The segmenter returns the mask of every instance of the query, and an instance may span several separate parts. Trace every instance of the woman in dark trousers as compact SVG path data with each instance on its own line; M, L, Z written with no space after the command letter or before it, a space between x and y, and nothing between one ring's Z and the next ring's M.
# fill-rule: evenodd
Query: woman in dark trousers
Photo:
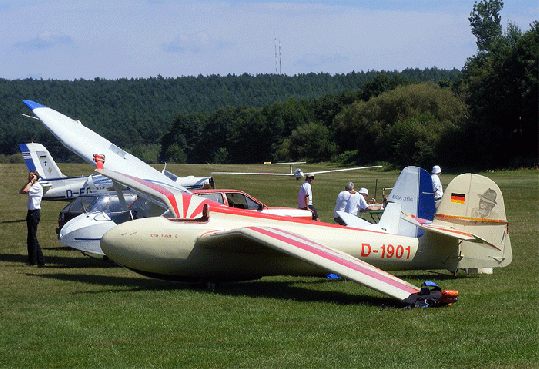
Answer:
M28 210L26 220L28 232L27 238L28 258L28 265L37 265L40 267L45 267L45 262L44 257L39 243L37 239L37 229L40 219L40 213L41 201L43 197L43 188L38 182L40 175L34 171L30 171L28 177L28 181L19 191L20 194L28 194L28 201L27 206Z

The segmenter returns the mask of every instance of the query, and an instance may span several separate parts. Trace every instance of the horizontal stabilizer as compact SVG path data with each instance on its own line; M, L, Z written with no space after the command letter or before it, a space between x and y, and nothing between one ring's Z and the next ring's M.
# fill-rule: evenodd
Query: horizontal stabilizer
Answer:
M352 214L348 213L344 211L337 211L337 213L343 221L347 227L358 229L371 230L377 230L382 231L377 224L374 224L367 221Z
M426 231L433 232L454 238L462 240L475 242L479 243L483 243L489 245L494 248L501 251L497 246L491 243L479 236L469 233L464 232L455 228L442 226L434 224L428 224L423 222L422 223L423 219L417 218L410 214L403 212L405 216L404 219L409 222Z
M347 226L351 228L394 234L399 234L399 228L401 213L401 204L397 203L389 203L385 209L379 222L377 223L372 223L346 212L342 211L337 211L337 213Z

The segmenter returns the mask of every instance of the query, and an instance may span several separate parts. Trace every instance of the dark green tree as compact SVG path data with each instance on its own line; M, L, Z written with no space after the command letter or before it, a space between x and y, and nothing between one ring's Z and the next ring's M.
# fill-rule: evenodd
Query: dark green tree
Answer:
M470 117L465 137L467 141L468 157L473 157L482 168L496 168L537 165L538 130L539 46L539 24L536 20L531 26L531 29L523 34L513 26L502 40L487 53L482 53L467 61L463 74L467 97L467 102L470 107Z
M438 153L436 146L440 136L445 130L462 125L465 119L467 110L463 101L448 88L442 88L437 84L426 82L425 83L405 85L384 93L366 102L361 100L357 101L349 106L335 118L332 128L333 139L338 146L338 152L357 151L358 155L358 163L366 164L376 161L384 161L395 160L401 155L408 159L414 159L406 165L418 165L426 162L419 156L413 156L404 152L412 148L411 142L415 133L421 142L420 152L429 158L436 157L443 157L442 153ZM452 153L443 153L448 156Z
M499 0L482 0L474 3L473 9L468 19L472 28L472 32L477 39L477 46L479 51L482 52L490 50L496 42L502 37L501 15L499 14L503 7L503 1Z

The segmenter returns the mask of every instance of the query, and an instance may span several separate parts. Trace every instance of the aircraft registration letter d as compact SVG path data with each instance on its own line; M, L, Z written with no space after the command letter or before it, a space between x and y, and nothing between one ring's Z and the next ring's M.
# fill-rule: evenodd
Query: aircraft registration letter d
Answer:
M362 257L367 257L371 252L371 248L370 244L363 243L362 245L361 256Z

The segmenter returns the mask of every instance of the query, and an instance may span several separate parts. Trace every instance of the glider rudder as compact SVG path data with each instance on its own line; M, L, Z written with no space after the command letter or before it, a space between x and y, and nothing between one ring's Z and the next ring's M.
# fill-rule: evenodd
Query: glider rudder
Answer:
M509 235L509 225L506 217L503 197L501 191L495 182L486 177L476 174L462 174L453 179L447 188L435 215L433 225L440 225L470 234L476 237L476 241L463 241L458 244L458 268L483 268L504 267L512 262L512 250Z

